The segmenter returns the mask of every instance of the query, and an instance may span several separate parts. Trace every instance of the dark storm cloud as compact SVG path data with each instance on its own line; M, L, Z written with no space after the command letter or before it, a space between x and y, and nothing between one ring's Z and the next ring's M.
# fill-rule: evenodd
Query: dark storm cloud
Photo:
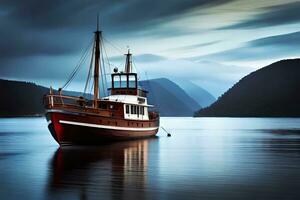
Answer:
M280 25L298 22L300 22L300 16L299 12L300 8L300 2L292 2L294 3L290 3L282 5L274 6L263 8L263 13L257 15L253 18L252 18L242 21L239 23L221 28L219 29L239 29L258 28L270 26Z
M73 34L68 37L64 38L65 35L58 32L54 32L51 34L57 34L56 37L51 36L50 32L40 32L38 33L25 30L21 32L17 30L12 33L10 31L3 29L5 30L0 30L1 38L2 38L0 48L1 60L13 59L15 57L31 56L33 55L37 56L44 55L53 56L58 55L69 54L70 52L74 52L76 44L73 44L72 40L76 36ZM78 49L81 48L78 44Z
M100 27L105 30L104 34L108 34L112 37L121 39L128 38L129 33L133 33L139 36L150 35L155 37L174 36L182 34L192 33L188 30L173 30L160 27L162 23L179 18L191 9L205 8L225 3L233 0L164 0L103 0L97 1L93 0L74 0L70 1L60 0L48 0L44 1L32 0L0 0L0 51L1 55L0 60L0 77L35 79L40 78L59 79L63 77L72 70L72 66L76 64L76 55L84 49L92 38L91 32L95 30L96 18L98 12L100 16Z
M94 29L97 13L100 13L101 26L113 34L125 34L130 31L138 31L145 32L152 27L154 28L167 18L175 17L186 12L191 9L203 6L212 6L228 2L229 0L217 0L213 1L209 0L163 0L165 1L155 0L150 1L144 0L103 0L99 1L85 0L86 1L78 0L69 1L59 0L49 0L45 1L29 0L24 1L0 0L0 19L1 27L0 32L1 40L0 51L2 54L2 60L14 56L47 55L52 55L66 53L73 53L77 51L81 45L76 41L83 41L87 39L87 33ZM149 34L159 37L170 35L186 34L188 31L178 30L170 30L162 29L160 33L151 30Z
M291 33L263 38L247 42L244 46L238 48L217 53L204 56L190 58L192 60L207 59L207 58L216 60L229 61L237 61L235 60L244 61L251 61L269 59L279 59L290 56L300 56L300 45L298 41L300 40L300 32Z
M157 21L163 20L166 17L170 17L179 15L191 9L203 6L212 6L231 1L232 0L163 0L165 1L157 0L103 0L99 1L91 0L76 0L70 1L58 0L36 1L38 0L17 1L1 0L1 10L7 11L9 18L17 24L38 29L50 29L72 27L76 28L77 27L87 26L87 24L91 24L91 20L94 20L97 13L100 12L101 21L105 24L109 24L120 30L126 27L126 29L136 29L136 27L151 25Z

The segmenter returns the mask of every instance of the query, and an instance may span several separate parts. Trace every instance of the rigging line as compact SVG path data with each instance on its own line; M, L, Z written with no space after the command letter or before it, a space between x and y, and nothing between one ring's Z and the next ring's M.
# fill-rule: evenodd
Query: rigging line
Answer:
M84 95L86 94L87 90L88 87L90 82L92 71L93 62L94 58L94 52L93 54L95 47L95 43L94 43L92 51L90 66L89 68L88 75L85 86L83 94Z
M74 72L69 80L65 85L65 88L68 87L72 80L74 80L74 79L76 75L79 71L81 69L82 65L85 61L87 57L89 54L88 52L90 51L86 51L86 52L83 58L79 64L76 71Z
M69 85L70 80L73 78L79 69L82 62L82 61L90 48L91 44L93 40L91 40L91 41L85 50L83 54L79 60L79 61L75 68L69 76L66 83L61 87L62 89L66 87L68 86L66 85Z
M84 95L88 96L88 89L91 84L92 74L92 68L91 66L90 71L91 71L86 83L86 85L84 91Z
M87 89L87 94L89 94L89 95L93 100L93 92L92 94L94 84L90 83L92 82L92 76L89 81L89 83Z
M121 49L123 48L118 47L111 42L107 39L104 37L102 38L108 43L116 50L121 53L125 52Z
M108 57L107 58L107 54L104 44L103 40L102 43L102 50L103 48L102 55L103 55L102 58L103 65L104 65L104 61L105 62L103 53L103 51L105 55L108 62L108 64L110 72L111 72L111 69ZM106 93L107 91L107 87L108 89L107 83L108 85L107 81L107 77L105 77L109 74L106 73L106 69L104 66L104 76L106 87Z
M74 79L80 70L82 68L80 67L72 77L66 86L67 88ZM87 58L89 54L85 54L87 55L85 56L83 61L82 62L80 66L83 66L83 64L86 60L86 58Z
M139 74L140 74L138 69L135 63L134 59L132 59L132 62L135 69L138 75ZM140 79L142 77L139 75L138 79ZM141 70L141 71L145 72L142 70Z
M106 50L104 42L102 42L103 47L104 51L107 61L107 64L108 62L110 72L112 72L111 69L111 63L109 61L108 55Z
M103 79L104 83L104 87L103 85L104 89L104 95L107 96L107 80L106 75L105 68L103 68L103 73L104 81ZM104 66L104 61L102 57L102 62Z
M81 57L79 61L79 62L75 68L72 72L67 80L67 81L62 88L66 87L68 84L69 81L70 83L70 79L74 76L75 73L76 75L76 71L78 71L79 66L80 68L80 62L81 64L83 57L84 59L84 56L89 48L90 47L90 43L87 48L84 52L84 53Z
M106 86L105 81L105 76L103 71L104 71L103 67L101 70L101 77L103 78L101 78L103 93L103 95L106 96L106 88L105 90ZM101 62L103 65L103 59L102 57Z
M85 93L87 93L87 89L89 84L90 84L90 80L92 75L92 62L93 64L92 59L93 59L91 55L91 61L89 69L88 76L86 82L86 84L84 90L83 96L89 96Z
M92 93L94 87L94 84L91 84L91 86L89 94L93 94Z
M109 65L109 67L113 66L114 67L118 67L118 66L111 63L107 61L104 62ZM111 67L110 70L111 72ZM110 74L109 72L108 74Z
M102 52L100 52L101 54L101 58L100 63L101 63L102 67L100 67L101 79L101 83L103 84L101 84L103 92L105 95L104 82L103 73L103 69L104 65L103 67L102 63L103 65L102 60Z
M118 65L112 64L109 60L109 59L105 46L103 46L104 48L105 53L107 61L106 63L109 65L110 75L112 73L112 69L111 66L118 68L121 66L122 66L123 62L122 59ZM119 50L117 51L120 52L121 54L125 53L123 51ZM111 43L109 41L104 38L106 42ZM112 43L111 44L112 46Z
M81 94L84 96L88 96L88 95L87 91L90 84L91 76L91 71L90 73L91 69L90 67L89 69L89 74L86 80L86 81L83 93Z
M76 67L70 75L68 79L67 78L67 82L62 86L62 89L67 87L74 76L77 72L79 67L81 66L79 65L76 66Z
M104 52L103 48L103 44L101 47L102 52L101 50L101 56L102 54L101 59L102 64L103 68L102 66L102 72L101 70L102 75L103 79L102 77L103 91L104 95L107 96L107 86L106 71L104 61L104 57L103 50Z
M86 93L87 91L87 89L91 81L92 75L93 71L92 73L93 66L94 54L95 48L95 44L94 42L93 48L91 52L92 52L90 66L89 71L89 75L87 80L87 84L84 92Z

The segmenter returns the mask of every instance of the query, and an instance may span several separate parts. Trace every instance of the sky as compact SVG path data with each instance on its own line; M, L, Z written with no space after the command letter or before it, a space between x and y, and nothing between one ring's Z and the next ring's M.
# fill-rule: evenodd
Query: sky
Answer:
M182 0L82 0L47 0L43 1L31 0L0 0L0 78L29 81L34 82L41 85L59 87L63 85L69 75L79 62L81 56L92 40L96 25L96 17L99 12L100 19L100 27L103 32L103 43L109 58L106 68L108 72L116 66L122 70L125 60L123 56L129 47L134 56L134 62L135 70L140 74L140 79L165 77L174 80L185 80L193 82L207 90L217 97L223 93L241 78L249 73L278 60L299 57L300 53L300 1L286 0ZM82 90L89 66L88 61L81 70L82 74L77 77L69 89L76 90Z

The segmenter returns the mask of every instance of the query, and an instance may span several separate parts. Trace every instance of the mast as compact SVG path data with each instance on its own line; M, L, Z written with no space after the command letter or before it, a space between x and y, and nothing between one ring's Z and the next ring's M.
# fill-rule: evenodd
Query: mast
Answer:
M129 52L131 51L128 49L128 53L124 55L126 55L125 71L125 73L131 73L132 60L131 56L133 55Z
M100 43L101 31L99 31L99 18L97 15L97 31L95 31L95 57L94 74L94 107L96 108L98 107L99 91L99 70L101 66L100 65L100 61L99 63L100 57Z

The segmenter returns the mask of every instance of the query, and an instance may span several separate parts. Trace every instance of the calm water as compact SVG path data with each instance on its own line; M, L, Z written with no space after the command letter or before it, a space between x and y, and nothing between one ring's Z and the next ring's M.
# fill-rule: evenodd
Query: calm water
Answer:
M0 119L0 199L147 199L270 199L300 199L300 119L236 118L162 118L161 123L166 129L172 133L172 137L166 137L166 133L161 130L156 138L127 142L122 142L95 147L69 147L59 148L50 135L46 127L46 121L42 118L15 118L10 119Z

